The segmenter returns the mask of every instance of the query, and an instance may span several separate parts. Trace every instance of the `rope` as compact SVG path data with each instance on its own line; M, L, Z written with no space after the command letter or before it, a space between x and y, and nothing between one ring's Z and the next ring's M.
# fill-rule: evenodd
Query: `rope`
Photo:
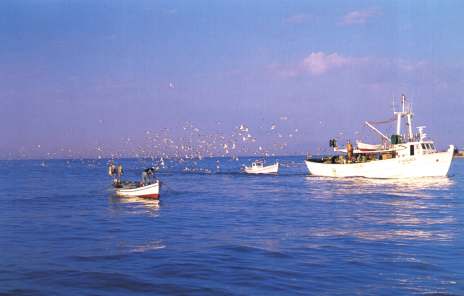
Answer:
M394 122L396 119L396 117L391 117L393 118L383 121L369 121L367 122L374 125L377 124L384 124Z
M173 192L176 192L176 190L175 190L169 186L168 186L166 182L162 181L160 181L160 185L163 187L165 187L169 190Z

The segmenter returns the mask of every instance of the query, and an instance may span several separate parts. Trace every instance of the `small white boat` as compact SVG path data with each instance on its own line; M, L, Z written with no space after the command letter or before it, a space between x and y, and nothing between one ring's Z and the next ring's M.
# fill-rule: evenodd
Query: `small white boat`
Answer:
M253 162L251 166L245 166L244 171L249 174L278 174L279 164L277 161L275 164L271 165L265 166L263 161L257 161Z
M124 197L135 197L155 199L159 199L160 195L160 181L156 180L154 183L146 185L141 185L137 182L123 183L119 185L122 187L116 187L116 195Z
M154 199L159 199L160 195L160 186L161 184L159 180L155 179L154 175L156 169L152 168L145 169L142 173L142 178L141 182L125 181L121 181L121 177L123 173L122 166L120 165L118 166L117 173L115 173L115 167L113 163L111 163L108 171L110 176L116 176L113 180L113 186L115 190L116 195L123 197L134 197Z
M372 144L364 143L360 141L356 141L357 146L358 150L363 151L378 151L384 149L383 145L381 144Z

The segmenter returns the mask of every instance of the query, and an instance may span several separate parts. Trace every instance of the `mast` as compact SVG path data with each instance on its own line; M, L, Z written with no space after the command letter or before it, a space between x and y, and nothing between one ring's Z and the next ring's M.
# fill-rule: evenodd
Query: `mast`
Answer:
M406 116L407 120L406 124L408 125L408 141L412 141L414 137L412 127L412 118L413 114L411 111L410 105L409 104L409 108L406 112L406 97L403 93L401 97L401 102L402 106L401 107L401 111L397 112L394 112L397 118L397 122L396 135L400 135L401 137L401 123L402 117Z
M401 119L403 115L404 111L404 94L402 97L402 106L401 110L403 111L395 112L394 113L397 117L397 122L396 135L401 135Z
M401 135L401 122L402 112L395 112L395 113L397 116L397 124L396 135Z
M413 141L413 137L412 124L412 113L410 112L407 113L408 129L409 137L409 141Z
M404 94L403 93L401 97L402 101L402 113L405 113L405 104L406 98Z
M406 116L407 117L408 133L408 137L409 141L413 141L414 139L412 123L412 120L413 114L411 110L411 105L409 102L407 113L405 110L405 104L406 98L404 94L402 96L403 108L403 112Z

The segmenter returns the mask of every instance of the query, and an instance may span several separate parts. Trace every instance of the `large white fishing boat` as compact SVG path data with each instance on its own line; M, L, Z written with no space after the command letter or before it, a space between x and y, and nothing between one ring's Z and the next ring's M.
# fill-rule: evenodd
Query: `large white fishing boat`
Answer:
M315 176L338 177L396 178L429 177L447 176L451 164L455 148L451 144L446 152L438 152L433 141L428 139L423 126L417 127L418 133L413 133L411 104L406 102L406 97L402 94L401 101L402 109L394 114L392 120L376 123L384 123L396 121L396 133L388 137L381 132L375 127L373 122L364 122L368 126L382 138L382 144L375 145L357 142L357 147L353 147L349 142L343 150L338 148L335 140L330 140L330 146L336 151L343 154L330 157L314 158L308 158L305 162L310 174ZM406 118L407 134L401 134L402 118Z

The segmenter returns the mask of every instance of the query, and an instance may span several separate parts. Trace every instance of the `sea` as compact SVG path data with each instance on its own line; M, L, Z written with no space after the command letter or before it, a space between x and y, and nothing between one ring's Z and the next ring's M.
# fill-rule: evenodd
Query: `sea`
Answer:
M254 157L226 158L207 158L200 160L166 159L157 176L162 182L160 201L115 197L107 171L108 160L34 160L0 161L0 295L310 295L464 295L464 159L455 159L449 177L400 180L375 180L358 178L336 179L309 176L303 162L304 156L267 158L268 162L280 161L281 169L278 175L252 176L241 172L242 166L253 161ZM143 169L160 163L158 159L118 159L124 168L124 180L139 180Z

